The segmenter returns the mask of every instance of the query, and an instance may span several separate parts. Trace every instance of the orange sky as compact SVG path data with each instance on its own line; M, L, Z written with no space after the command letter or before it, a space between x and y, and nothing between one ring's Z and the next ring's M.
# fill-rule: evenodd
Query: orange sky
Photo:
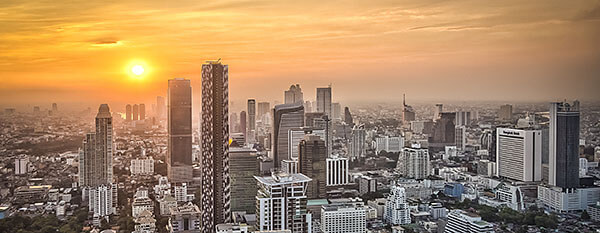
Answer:
M400 100L403 92L414 100L551 100L569 98L600 100L600 1L432 1L428 0L354 1L276 1L198 0L176 1L151 0L116 1L2 0L0 6L0 107L21 104L44 104L52 102L150 102L157 96L166 93L167 79L181 77L193 79L195 93L199 93L200 67L204 61L220 58L230 66L230 99L238 101L253 97L262 100L282 99L284 90L292 83L300 83L305 91L305 98L314 99L314 87L333 84L334 102ZM132 79L126 68L135 60L145 62L148 72L143 79Z

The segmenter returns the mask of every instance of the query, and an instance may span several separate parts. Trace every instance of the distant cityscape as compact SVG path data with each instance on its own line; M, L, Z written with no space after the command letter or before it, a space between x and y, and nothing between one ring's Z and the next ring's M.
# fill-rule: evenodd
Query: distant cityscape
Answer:
M304 95L300 84L292 84L288 90L282 90L283 103L248 97L246 107L238 113L229 107L229 66L218 61L210 61L202 65L202 80L171 79L165 84L166 96L157 96L154 103L133 103L122 106L102 105L73 112L60 110L60 102L47 107L35 106L27 112L6 107L0 115L1 189L0 225L2 232L23 232L14 230L35 227L63 232L200 232L204 233L281 232L299 233L368 232L594 232L600 228L600 109L599 103L559 102L536 104L451 104L411 105L410 96L405 96L402 105L385 104L359 105L336 103L334 84L317 88L314 100ZM191 85L200 82L202 89L202 103L193 103ZM193 124L193 111L199 108L198 124ZM125 109L124 114L114 112L114 108Z

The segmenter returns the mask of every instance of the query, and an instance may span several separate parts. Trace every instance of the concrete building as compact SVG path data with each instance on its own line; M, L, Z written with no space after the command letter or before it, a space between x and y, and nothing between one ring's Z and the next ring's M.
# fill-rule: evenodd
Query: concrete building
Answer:
M152 157L147 157L149 158L140 158L132 159L130 162L130 171L132 175L154 175L154 161Z
M349 172L349 162L348 158L336 156L334 156L326 159L326 169L327 179L326 186L335 186L346 185L350 183Z
M467 140L467 136L466 127L464 126L456 126L455 129L455 144L458 150L464 151L466 146Z
M246 136L247 142L252 143L256 142L256 100L252 99L248 99L247 104L248 126Z
M192 182L193 173L192 162L192 92L190 80L180 78L168 80L168 109L167 113L168 117L168 124L167 122L168 134L167 157L166 159L167 165L167 175L170 181L174 183L188 182Z
M326 175L326 149L325 142L318 136L311 134L307 134L299 145L298 172L303 174L312 179L309 183L307 189L307 195L308 199L325 198L326 196L326 182L327 184Z
M396 168L400 174L407 178L420 179L424 179L428 177L431 173L431 168L429 156L428 149L414 148L404 148L400 154L398 159Z
M481 217L475 214L461 210L452 210L448 215L448 220L444 232L447 233L466 233L464 232L473 233L493 233L494 231L493 225L485 221L481 220Z
M112 116L109 108L107 104L102 104L99 109L98 113L95 120L95 132L86 134L86 136L83 142L83 148L80 152L79 161L79 185L85 187L93 187L101 185L108 185L112 183L113 172L113 168L112 164L113 160L113 150L114 142L113 135Z
M326 233L366 233L367 208L360 202L354 202L352 203L340 203L324 205L321 210L321 232Z
M201 225L205 222L202 222L202 215L200 210L197 206L190 202L186 203L186 204L176 207L170 209L170 216L169 221L167 226L169 231L172 233L201 233Z
M243 211L247 213L254 213L255 209L255 200L254 195L248 195L257 191L256 183L253 177L259 175L259 161L257 157L257 150L250 148L231 147L229 152L230 154L230 164L231 190L231 211Z
M289 129L288 134L288 156L287 160L298 160L299 147L300 141L308 134L313 134L320 137L323 141L327 138L325 129L317 129L310 127L302 127L300 128L295 128Z
M172 208L176 208L177 206L177 202L175 198L172 197L174 196L169 195L165 195L160 199L158 201L159 203L160 215L164 216L169 215L170 215L170 209Z
M588 206L592 205L600 201L600 187L594 187L571 189L565 189L555 186L538 185L538 200L542 203L544 207L557 212L568 212L584 210L588 209Z
M501 105L499 110L498 113L498 119L501 121L511 121L512 119L513 112L512 105L507 104L505 105Z
M364 125L356 125L352 130L352 137L349 148L349 156L352 161L362 158L366 156L366 132L364 128Z
M523 130L504 128L498 128L496 132L497 143L496 160L498 176L519 181L542 181L542 138L540 130Z
M329 87L323 88L317 88L317 93L316 97L317 105L317 112L322 112L326 114L330 119L333 117L332 112L332 90L330 85Z
M381 151L392 152L400 152L404 146L404 138L400 136L385 136L383 137L377 137L376 140L376 153L380 153Z
M29 169L29 160L28 156L24 155L23 155L16 158L15 157L14 166L14 171L15 175L23 175L28 173Z
M361 176L358 178L359 188L359 192L361 195L364 194L371 192L376 192L377 190L377 181L376 179L369 176Z
M390 193L387 197L385 206L383 219L386 223L394 225L402 225L411 223L410 211L409 206L407 202L404 188L396 185L392 185L390 189Z

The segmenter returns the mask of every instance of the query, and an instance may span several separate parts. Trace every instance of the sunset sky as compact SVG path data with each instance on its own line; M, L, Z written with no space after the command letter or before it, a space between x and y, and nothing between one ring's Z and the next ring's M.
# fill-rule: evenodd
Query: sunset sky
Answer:
M27 104L98 102L116 103L152 101L158 95L165 96L168 79L179 77L192 79L195 97L199 97L201 64L208 60L221 59L230 69L230 98L237 102L251 97L261 100L283 100L283 91L294 83L300 83L306 99L315 99L315 87L332 84L334 101L398 101L404 92L412 99L425 101L456 100L545 101L563 99L600 100L600 1L428 1L420 0L398 1L278 1L194 0L184 1L146 0L120 1L1 0L0 8L0 106ZM143 64L145 72L142 78L134 78L129 68L134 64Z

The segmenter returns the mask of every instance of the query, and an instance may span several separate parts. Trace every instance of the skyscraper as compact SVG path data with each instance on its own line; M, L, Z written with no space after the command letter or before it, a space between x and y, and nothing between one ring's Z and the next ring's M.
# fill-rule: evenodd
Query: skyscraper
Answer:
M540 181L542 178L542 136L540 130L523 130L504 128L497 128L497 144L496 163L498 176L508 178L519 181Z
M443 104L439 103L441 104L436 104L435 107L433 119L435 121L440 118L440 116L443 111Z
M247 131L247 117L246 111L241 111L240 113L240 117L239 132L243 134L245 139L247 139L246 135Z
M555 186L563 188L579 188L579 158L578 151L579 145L580 121L579 102L575 101L572 105L568 103L560 102L551 103L550 107L549 150L549 184Z
M510 121L512 118L512 105L507 104L505 105L501 105L499 110L498 112L498 116L499 120L504 121Z
M139 107L136 103L134 106L133 104L133 119L131 120L136 121L139 119Z
M384 222L389 224L396 225L411 224L410 209L406 199L406 195L405 190L403 187L396 185L391 185L390 193L387 197L384 209Z
M80 186L87 187L93 187L101 185L107 185L112 183L113 171L112 161L113 157L113 147L114 143L113 136L112 118L108 104L101 104L95 120L95 132L87 134L83 142L83 149L80 153L79 180Z
M353 120L352 115L348 107L345 107L344 112L344 121L346 124L351 126L352 128L353 126Z
M440 113L438 120L434 124L433 133L429 139L430 146L440 147L439 146L451 145L455 143L455 127L454 123L455 117L455 113L451 112Z
M331 119L336 120L341 120L341 107L340 103L332 103L332 114Z
M415 112L412 106L407 105L405 99L405 95L403 95L403 103L402 118L403 124L407 124L410 122L415 120L416 118Z
M256 100L252 99L248 99L247 104L248 124L247 134L246 137L248 142L253 142L255 141L256 127Z
M299 84L295 84L290 86L289 90L285 91L284 96L285 96L284 100L284 104L290 104L299 103L297 102L303 103L303 94Z
M330 85L329 87L323 88L317 88L317 94L316 98L317 102L317 112L322 112L326 114L330 118L332 118L332 91Z
M255 196L250 194L256 193L257 188L256 183L253 177L259 174L259 161L257 157L257 151L251 148L231 147L229 151L230 155L230 166L231 188L231 211L244 211L247 213L255 213Z
M160 96L157 96L156 98L156 102L157 118L160 119L164 119L166 114L166 108L165 101L164 97Z
M455 144L457 148L458 149L464 151L466 147L466 138L467 140L466 127L463 125L457 125L459 126L455 126Z
M132 106L129 104L127 104L126 107L126 121L131 121L132 119Z
M258 102L257 106L258 118L262 119L264 115L269 113L271 111L270 104L269 102Z
M215 232L215 225L222 223L227 223L231 222L230 199L229 154L229 147L228 143L229 139L228 82L228 66L222 64L218 61L210 61L202 66L202 167L202 195L201 199L202 205L202 232L207 233L211 233Z
M170 181L175 183L192 182L193 171L192 166L192 92L190 80L180 78L168 80L168 139L167 164L167 174Z
M326 133L324 129L316 129L309 127L303 127L299 128L293 128L288 131L288 158L283 158L289 160L298 160L299 147L300 141L304 139L307 134L313 134L318 136L322 139L326 139Z
M145 120L145 104L140 104L139 107L139 120Z
M359 125L355 126L352 130L352 139L350 149L350 157L352 161L356 160L365 156L366 156L366 132L364 128L364 125Z
M327 149L324 141L319 136L308 134L304 138L299 145L299 161L298 172L310 177L312 180L308 185L307 195L308 199L325 198L326 196L326 167Z
M293 128L304 127L304 109L302 103L290 104L276 105L273 111L273 121L274 119L272 130L272 150L274 166L276 168L280 167L281 161L290 157L288 154L289 150L288 145L288 131Z
M429 156L428 149L414 148L404 148L400 154L398 160L397 165L397 169L402 176L415 179L424 179L428 177L431 173L431 168Z

